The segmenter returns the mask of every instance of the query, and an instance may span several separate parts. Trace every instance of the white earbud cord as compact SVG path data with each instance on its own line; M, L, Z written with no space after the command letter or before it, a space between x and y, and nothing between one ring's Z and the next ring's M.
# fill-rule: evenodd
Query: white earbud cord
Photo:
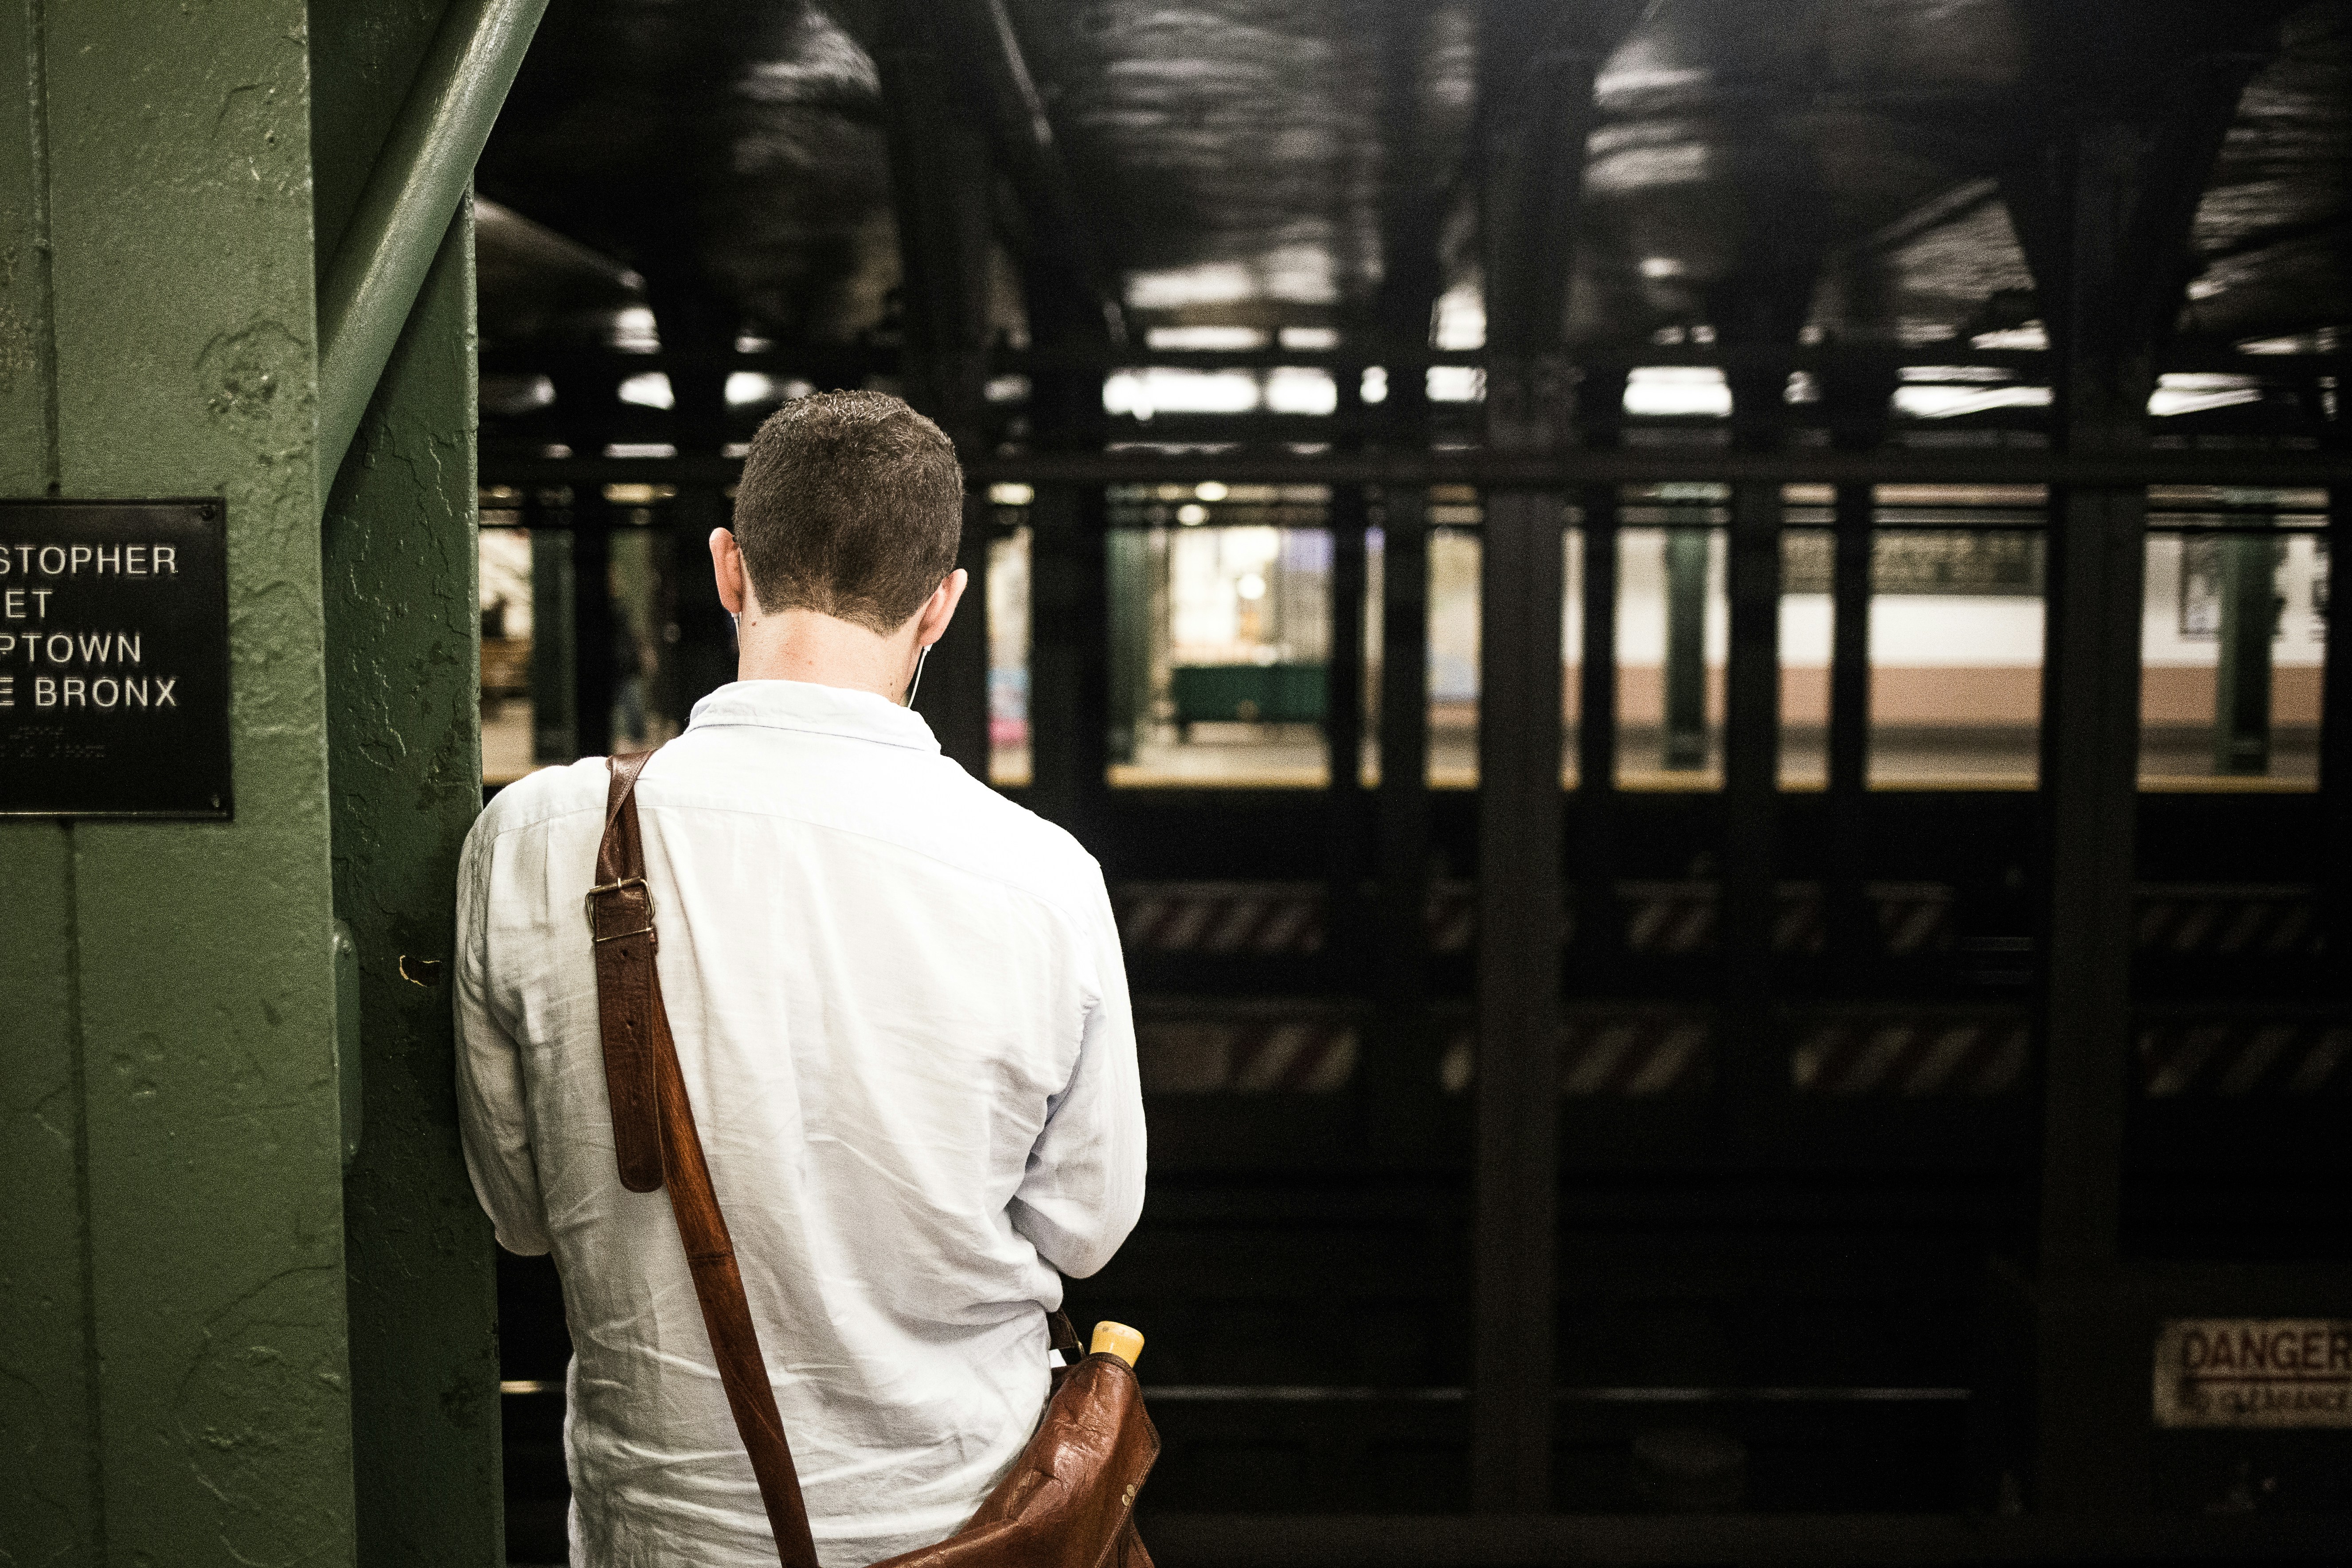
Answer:
M925 645L919 652L918 665L908 687L904 705L911 709L922 675L925 663L931 645Z

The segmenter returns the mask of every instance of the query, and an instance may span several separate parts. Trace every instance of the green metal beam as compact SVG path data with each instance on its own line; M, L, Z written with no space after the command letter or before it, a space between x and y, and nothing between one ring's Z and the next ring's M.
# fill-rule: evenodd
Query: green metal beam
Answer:
M319 295L319 471L327 483L338 471L438 252L544 10L548 0L451 0L321 284Z

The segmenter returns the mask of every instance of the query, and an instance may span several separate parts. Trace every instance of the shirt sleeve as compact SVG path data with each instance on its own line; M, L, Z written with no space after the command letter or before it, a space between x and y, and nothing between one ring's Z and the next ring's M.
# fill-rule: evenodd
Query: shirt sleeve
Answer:
M458 887L456 978L457 1082L462 1147L478 1199L491 1219L499 1244L512 1252L528 1256L547 1253L551 1247L525 1110L519 1047L491 1002L488 910L495 866L496 833L487 814L470 832L461 861Z
M1094 1274L1107 1263L1140 1217L1146 1174L1146 1135L1134 1030L1123 960L1110 903L1097 870L1095 874L1087 956L1094 977L1094 999L1085 1014L1076 1063L1066 1088L1055 1100L1028 1159L1025 1173L1010 1206L1013 1224L1062 1274L1081 1279Z

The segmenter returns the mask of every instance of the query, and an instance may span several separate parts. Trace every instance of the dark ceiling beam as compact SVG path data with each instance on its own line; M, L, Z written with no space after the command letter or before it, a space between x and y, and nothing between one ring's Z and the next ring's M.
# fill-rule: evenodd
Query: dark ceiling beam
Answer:
M2015 370L2024 384L2054 369L2054 360L2043 350L1979 350L1958 340L1906 346L1869 342L1675 344L1579 342L1569 362L1582 372L1678 366L1824 372L1897 370L1905 366L1959 364ZM1054 369L1160 366L1206 370L1325 366L1347 372L1379 364L1393 374L1440 365L1483 366L1488 358L1485 350L1435 352L1424 346L1416 346L1348 342L1339 350L1149 351L1098 343L1061 343L1023 351L992 351L991 367L997 374ZM2158 350L2158 365L2161 371L2228 373L2289 381L2335 373L2338 356L2324 353L2249 353L2227 341L2181 336ZM730 353L726 369L807 376L895 372L901 355L897 348L852 342L785 345ZM479 361L483 374L530 375L594 363L633 374L702 363L666 352L643 354L602 348L486 347Z
M2000 196L2000 181L1988 175L1968 179L1939 193L1866 237L1857 248L1872 252L1893 251L1925 235L1971 216Z
M1206 442L1191 452L1068 451L996 454L967 464L967 476L975 485L1002 481L1052 485L1245 483L1371 484L1412 488L1444 484L1550 489L1598 484L1768 481L1785 483L1985 486L2039 485L2210 485L2303 488L2352 485L2352 453L2339 450L2145 450L2105 454L1978 447L1848 451L1825 447L1747 453L1722 448L1588 448L1522 455L1470 449L1440 451L1249 449ZM486 445L481 460L484 484L731 483L741 461L724 458L621 458L515 457Z
M2235 258L2279 247L2336 235L2352 226L2352 208L2340 207L2333 211L2305 219L2252 230L2229 242L2196 252L2195 259L2202 264Z
M1086 222L1043 95L1037 86L1004 0L936 0L929 6L942 43L968 68L958 73L960 85L990 128L999 164L1017 195L1025 223L1032 266L1048 262L1082 288L1100 319L1103 335L1115 344L1127 339L1118 289L1097 237Z
M2018 8L2031 38L2031 101L2049 107L2053 129L2095 119L2149 121L2165 115L2182 88L2181 72L2222 65L2234 54L2257 66L2275 58L2278 24L2310 0L2232 0L2224 5L2200 0L2039 0Z
M1126 342L1126 324L1112 268L1084 217L1053 122L1003 0L936 0L912 6L897 0L821 0L824 9L872 58L892 45L893 31L921 26L957 66L951 87L988 128L997 167L1013 193L1019 211L1001 226L1033 273L1051 272L1055 280L1045 291L1084 319L1088 334L1115 344ZM1067 323L1031 321L1033 338L1061 336Z

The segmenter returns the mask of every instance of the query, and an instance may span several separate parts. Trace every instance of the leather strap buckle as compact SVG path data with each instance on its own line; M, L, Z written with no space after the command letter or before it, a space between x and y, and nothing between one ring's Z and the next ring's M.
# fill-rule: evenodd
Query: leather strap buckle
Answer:
M653 932L655 929L653 903L649 887L645 877L625 877L611 883L591 887L585 897L586 917L593 933L596 926L596 900L599 895L618 893L634 888L644 890L647 907L646 925L635 930L610 935L593 935L593 942L598 944Z

